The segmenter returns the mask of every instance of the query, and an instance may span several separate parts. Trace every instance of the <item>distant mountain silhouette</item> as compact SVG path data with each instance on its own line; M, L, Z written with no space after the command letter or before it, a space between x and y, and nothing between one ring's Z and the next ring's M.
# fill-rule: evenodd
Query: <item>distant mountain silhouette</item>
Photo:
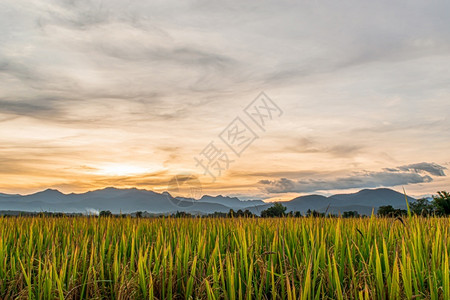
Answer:
M0 193L0 210L39 212L43 211L73 213L92 213L104 210L109 210L114 213L130 213L138 211L146 211L150 213L166 214L181 211L199 214L204 214L216 212L227 212L231 209L236 211L248 209L254 213L259 214L273 204L257 200L243 201L235 197L220 196L210 196L206 195L197 200L189 198L173 198L168 192L158 193L147 190L133 188L129 189L118 189L112 187L78 194L74 193L65 194L53 189L49 189L29 195L16 195ZM319 195L312 195L302 196L282 203L287 207L287 211L299 211L304 215L308 209L322 212L339 213L346 211L357 211L361 214L369 215L374 210L383 205L391 205L396 208L406 208L405 195L389 189L367 189L351 194L340 194L327 197ZM409 202L416 200L408 197Z
M370 215L373 208L375 213L380 206L391 205L395 208L406 209L406 204L405 195L390 189L382 188L377 189L365 189L356 193L346 194L339 194L328 197L317 195L302 196L287 202L283 203L288 209L288 211L298 211L305 213L309 209L321 212L326 212L337 214L342 213L345 211L357 211L361 214ZM415 199L411 197L407 197L409 202L415 201Z
M260 200L255 200L243 201L239 199L236 197L229 197L220 195L215 197L206 195L205 195L200 199L197 201L200 203L215 203L234 208L235 209L246 209L250 207L255 207L261 205L265 205L266 203Z
M18 195L0 194L0 210L36 212L42 211L71 213L75 212L82 213L92 213L104 210L109 210L114 213L129 213L139 211L146 211L150 213L173 213L178 211L182 211L201 214L217 212L227 212L231 209L243 209L265 204L262 200L248 201L242 201L237 198L219 196L215 197L206 195L198 200L187 198L174 198L167 192L161 194L152 191L133 188L131 189L119 189L112 187L79 194L72 193L70 194L64 194L56 190L51 189L24 196Z
M17 194L8 194L0 193L0 197L6 197L4 198L9 197L20 196Z

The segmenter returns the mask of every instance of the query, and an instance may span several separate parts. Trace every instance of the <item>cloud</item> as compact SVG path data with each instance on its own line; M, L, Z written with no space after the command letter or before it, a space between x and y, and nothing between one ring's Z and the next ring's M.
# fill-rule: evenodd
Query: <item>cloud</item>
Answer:
M434 163L430 163L422 162L423 163L419 163L402 166L398 167L399 170L404 171L413 171L417 173L424 172L426 172L432 175L437 176L447 176L444 172L447 168Z
M34 115L53 116L58 115L58 109L50 104L55 100L47 98L48 99L34 99L34 101L11 101L0 99L0 106L2 110L2 113L14 115L18 116L25 115Z
M269 193L289 193L293 192L298 193L309 193L321 190L338 190L356 188L362 188L389 187L412 184L431 182L433 178L427 175L423 176L413 173L381 172L369 172L365 174L358 174L346 177L324 180L317 179L299 180L297 181L285 178L271 181L269 180L262 180L259 182L265 189Z
M309 137L307 138L306 137L299 139L294 139L290 145L285 147L284 150L296 153L308 153L327 154L334 157L345 157L354 156L362 152L364 148L363 146L355 144L355 141L345 143L328 145L324 145L323 143L319 142L314 138Z
M371 173L360 173L365 170L399 165L398 161L448 161L450 123L447 116L450 74L450 33L449 2L411 0L407 6L384 0L363 3L353 0L313 2L234 1L223 3L199 0L178 1L56 0L43 1L3 0L0 5L0 155L0 181L12 189L16 186L60 184L60 177L55 168L64 169L68 190L100 185L145 185L146 180L97 178L79 179L79 171L70 168L79 165L136 160L143 164L162 164L169 169L193 169L192 156L208 143L262 90L266 91L286 113L253 147L247 161L240 160L230 168L223 179L223 185L244 186L242 190L260 179L272 179L261 185L279 190L317 189L329 182L334 186L348 186L389 184L386 178L401 178L402 183L427 181L432 176L444 177L444 169L429 165L412 165ZM351 168L354 175L343 177L341 170ZM38 182L35 175L45 174L45 183ZM305 181L293 180L299 178L313 178ZM57 153L48 155L57 146ZM264 143L269 146L256 148Z
M397 167L398 168L386 168L381 172L371 172L357 173L350 176L327 179L317 179L295 180L285 178L281 178L277 180L262 180L258 183L269 193L288 193L292 192L303 193L308 193L321 190L338 190L356 188L395 187L396 186L431 182L433 179L430 175L441 177L447 175L443 172L446 168L434 163L425 163L420 163ZM431 174L429 175L421 175L422 171Z

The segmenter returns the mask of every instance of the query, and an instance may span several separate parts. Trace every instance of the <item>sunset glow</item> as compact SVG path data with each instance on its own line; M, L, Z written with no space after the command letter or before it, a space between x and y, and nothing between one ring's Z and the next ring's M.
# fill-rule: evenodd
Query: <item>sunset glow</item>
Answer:
M66 192L79 192L108 187L137 187L162 192L174 175L188 172L199 176L205 193L273 200L282 200L309 193L326 194L385 186L401 191L403 186L412 196L429 195L449 186L450 106L450 18L443 15L449 5L437 5L424 11L422 4L413 2L407 11L399 4L392 3L388 12L377 2L356 5L351 1L340 4L340 13L330 4L285 2L281 5L238 3L239 11L227 3L205 5L189 2L174 11L172 2L157 5L151 2L135 2L129 5L119 1L77 3L53 1L4 1L0 7L0 193L31 193L51 187ZM221 140L220 135L239 116L258 137L238 157ZM212 140L234 161L213 181L195 160ZM282 111L271 119L262 131L245 113L245 109L263 90ZM384 27L376 25L382 15Z

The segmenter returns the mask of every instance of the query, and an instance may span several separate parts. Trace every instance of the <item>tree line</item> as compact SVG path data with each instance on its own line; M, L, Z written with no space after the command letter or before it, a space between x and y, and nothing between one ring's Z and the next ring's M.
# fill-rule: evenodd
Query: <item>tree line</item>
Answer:
M437 195L433 196L431 201L425 198L419 199L409 204L409 207L411 214L425 217L430 216L450 216L450 193L443 191L439 191ZM253 213L249 209L243 210L240 209L236 211L232 209L227 213L221 212L214 212L214 213L202 216L203 217L234 218L232 217L260 217L264 218L277 217L303 217L300 211L291 211L286 213L287 209L283 204L279 202L261 212L260 216ZM407 215L408 211L405 209L397 209L390 205L385 206L380 206L377 211L376 214L381 217L397 217ZM338 215L325 212L319 212L315 210L308 210L304 217L339 217ZM345 218L356 218L362 216L356 211L345 211L339 216ZM186 212L176 212L170 216L173 217L178 218L191 217L199 217ZM142 212L137 212L135 217L142 217Z
M443 191L439 191L437 195L433 196L431 201L425 198L419 199L409 204L409 207L411 214L427 217L428 216L450 216L450 193ZM378 215L383 216L391 216L395 217L398 216L407 215L407 210L401 209L396 209L389 205L387 206L381 206L378 210Z

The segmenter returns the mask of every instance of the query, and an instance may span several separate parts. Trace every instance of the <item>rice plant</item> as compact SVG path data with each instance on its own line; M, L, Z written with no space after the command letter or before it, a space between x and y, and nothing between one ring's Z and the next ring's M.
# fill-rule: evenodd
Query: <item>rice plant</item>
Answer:
M44 218L19 217L15 218L0 218L0 299L7 299L270 299L450 299L449 258L450 241L449 237L450 219L411 217L404 220L371 217L358 219L322 218L237 218L233 219L201 218L172 219L168 218L143 219L129 218Z

